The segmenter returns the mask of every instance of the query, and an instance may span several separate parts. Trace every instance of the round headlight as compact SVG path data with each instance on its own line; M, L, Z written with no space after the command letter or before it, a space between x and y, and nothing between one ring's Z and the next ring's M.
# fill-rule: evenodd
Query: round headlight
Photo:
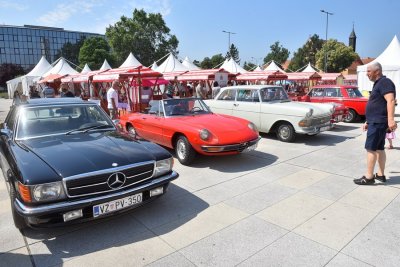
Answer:
M313 114L313 110L311 107L310 110L306 113L306 117L308 118L312 116Z
M206 129L202 129L199 134L200 134L200 138L203 140L207 140L210 136L210 132Z
M255 124L251 122L249 122L248 127L252 130L256 132L258 131L258 130Z

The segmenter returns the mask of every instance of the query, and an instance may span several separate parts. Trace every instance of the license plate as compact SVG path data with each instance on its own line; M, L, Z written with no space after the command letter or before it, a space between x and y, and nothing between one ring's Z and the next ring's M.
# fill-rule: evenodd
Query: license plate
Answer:
M134 195L119 199L115 200L105 203L94 206L93 207L93 217L97 217L106 214L126 208L137 204L142 202L143 201L142 197L142 193L140 193Z
M326 127L321 127L320 130L320 132L329 130L332 128L329 126L324 126Z

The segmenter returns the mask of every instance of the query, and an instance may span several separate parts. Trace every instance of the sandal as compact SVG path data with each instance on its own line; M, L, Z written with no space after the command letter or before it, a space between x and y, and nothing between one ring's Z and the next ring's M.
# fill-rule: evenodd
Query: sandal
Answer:
M375 179L374 178L368 179L364 176L362 176L362 177L358 179L354 179L353 181L355 184L362 185L373 185L375 183Z
M385 175L379 176L378 173L376 173L374 178L382 182L386 182L386 178Z

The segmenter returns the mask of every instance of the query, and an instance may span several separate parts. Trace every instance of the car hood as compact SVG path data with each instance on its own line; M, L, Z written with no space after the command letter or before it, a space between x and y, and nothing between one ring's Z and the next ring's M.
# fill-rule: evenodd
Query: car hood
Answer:
M306 102L290 101L292 102L284 102L270 103L276 107L277 111L282 110L283 114L288 114L295 116L304 117L307 112L312 108L313 110L313 116L317 116L330 115L331 113L331 109L333 108L333 104L312 103Z
M225 133L240 132L244 130L249 130L248 126L248 122L246 120L234 117L217 114L200 114L200 115L173 117L168 118L170 121L175 123L175 125L180 125L180 127L183 125L193 128L200 129L206 129L216 134L221 133Z
M69 135L63 135L19 141L21 145L32 152L62 177L66 177L78 174L106 169L118 166L122 166L145 161L155 160L154 156L147 148L128 136L113 132L98 132L92 133Z

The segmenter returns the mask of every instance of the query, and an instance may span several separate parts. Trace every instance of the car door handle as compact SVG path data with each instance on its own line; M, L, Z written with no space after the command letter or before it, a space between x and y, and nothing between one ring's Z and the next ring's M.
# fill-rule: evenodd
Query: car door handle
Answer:
M143 120L146 120L148 118L142 117Z
M236 103L232 104L235 106L239 106L240 105Z

